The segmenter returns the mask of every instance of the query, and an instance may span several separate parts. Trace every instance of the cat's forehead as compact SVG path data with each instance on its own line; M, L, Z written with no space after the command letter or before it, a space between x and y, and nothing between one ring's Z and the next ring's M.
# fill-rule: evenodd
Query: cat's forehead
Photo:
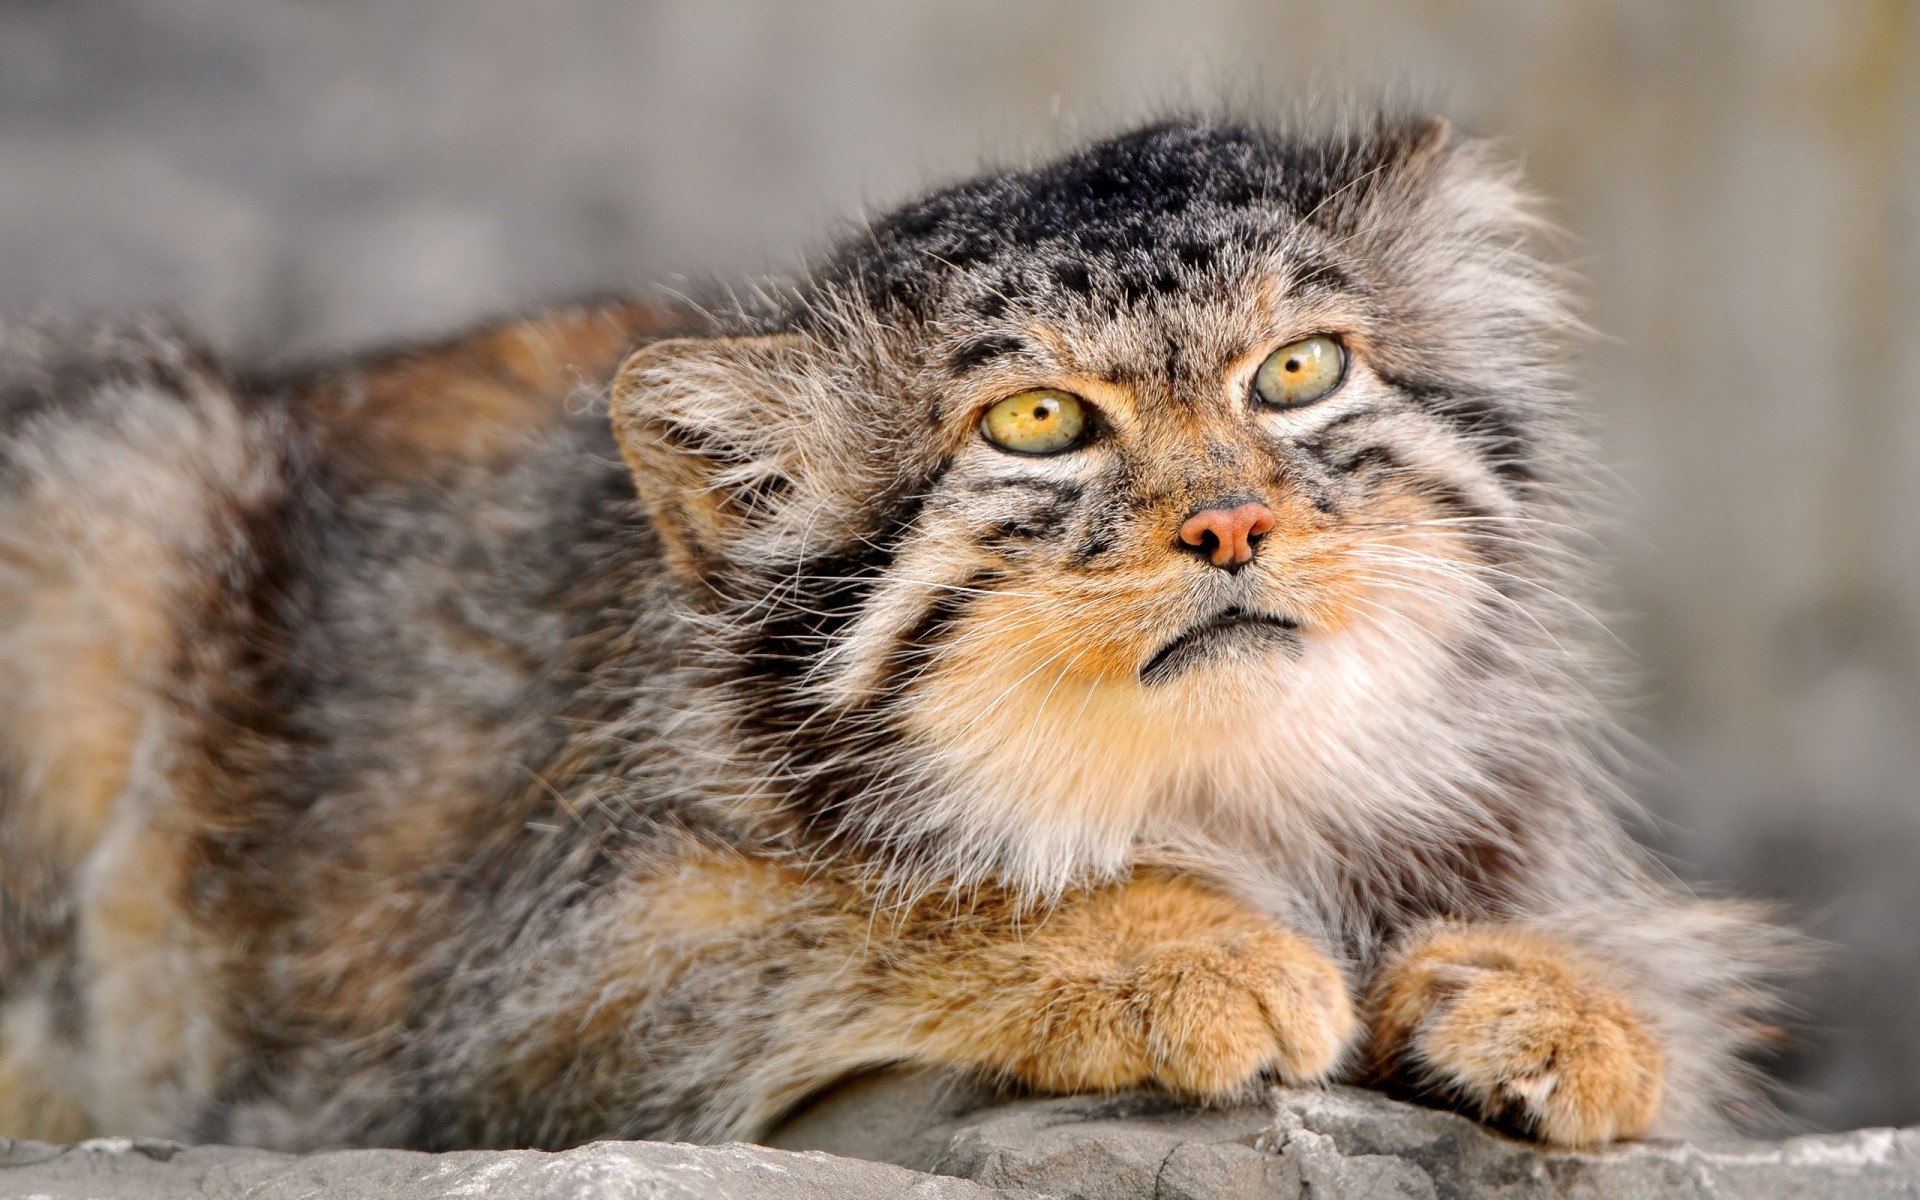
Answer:
M1300 270L1326 280L1339 274L1325 254L1315 254L1370 180L1407 140L1403 133L1281 135L1234 124L1192 120L1154 127L1105 142L1043 168L990 174L924 198L872 224L848 245L833 272L872 307L942 324L1058 314L1084 320L1154 311L1176 300L1201 298L1218 289L1240 287L1284 248L1302 259Z
M1153 127L1099 144L1043 168L990 174L923 198L876 222L845 246L822 282L881 318L868 327L888 331L889 354L965 375L1012 364L1059 374L1132 382L1148 378L1174 384L1211 376L1254 344L1294 326L1330 326L1325 309L1351 305L1361 289L1346 226L1359 217L1367 191L1422 132L1414 126L1292 136L1222 122L1188 121Z
M1197 391L1211 393L1223 378L1245 366L1248 354L1319 332L1343 332L1354 326L1358 313L1352 296L1303 281L1289 255L1277 254L1215 276L1212 288L1177 287L1156 302L1105 312L1057 304L1035 304L984 331L964 321L955 323L932 356L933 366L960 387L955 395L964 402L977 387L989 391L1040 385L1079 390L1085 383L1110 384L1144 401L1157 397L1190 401Z

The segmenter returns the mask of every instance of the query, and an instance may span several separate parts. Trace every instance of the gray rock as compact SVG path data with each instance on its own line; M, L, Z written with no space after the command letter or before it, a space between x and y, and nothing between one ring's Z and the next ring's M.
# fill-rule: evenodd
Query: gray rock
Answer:
M1920 1197L1920 1130L1875 1129L1762 1143L1691 1144L1647 1142L1595 1152L1545 1152L1454 1114L1405 1104L1359 1088L1276 1089L1271 1107L1199 1112L1151 1095L1000 1101L949 1077L881 1077L849 1084L798 1115L770 1139L778 1145L859 1156L968 1179L998 1189L1022 1189L1088 1200L1333 1200L1573 1197L1636 1200L1643 1197L1766 1198Z
M736 1144L715 1147L643 1142L603 1142L560 1153L532 1151L425 1153L388 1150L345 1150L298 1156L226 1147L184 1147L168 1142L104 1138L64 1147L0 1139L0 1196L55 1200L278 1200L319 1197L353 1200L426 1200L430 1197L482 1197L509 1200L711 1200L718 1197L742 1200L987 1200L1000 1194L962 1180L919 1173L890 1165Z
M1761 1143L1688 1144L1649 1142L1597 1152L1544 1152L1459 1117L1351 1088L1275 1090L1270 1106L1198 1111L1154 1095L1005 1100L951 1075L878 1075L843 1086L792 1118L770 1139L775 1147L606 1142L561 1153L526 1151L431 1154L378 1149L295 1156L243 1149L104 1138L67 1147L0 1140L0 1197L111 1200L183 1198L277 1200L316 1196L393 1200L446 1196L522 1198L773 1198L974 1200L1053 1197L1097 1200L1451 1200L1455 1198L1773 1198L1920 1197L1920 1130L1879 1129Z

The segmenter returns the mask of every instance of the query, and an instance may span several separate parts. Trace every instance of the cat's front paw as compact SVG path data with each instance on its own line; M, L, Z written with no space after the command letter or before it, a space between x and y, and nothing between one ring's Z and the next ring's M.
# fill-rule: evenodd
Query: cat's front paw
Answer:
M1133 981L1134 998L1141 1011L1150 1070L1154 1081L1177 1092L1203 1097L1229 1094L1267 1070L1287 1083L1313 1082L1332 1073L1358 1024L1342 974L1325 956L1293 934L1275 931L1222 942L1171 946L1145 956Z
M1353 1038L1358 1022L1341 969L1307 940L1215 894L1177 881L1143 881L1065 917L1027 945L1045 964L1034 978L1033 1011L1018 1052L1003 1068L1028 1084L1052 1091L1104 1090L1152 1083L1189 1097L1209 1099L1235 1095L1268 1072L1292 1084L1319 1080L1331 1074Z
M1646 1133L1661 1105L1663 1057L1660 1047L1634 1009L1573 951L1552 939L1503 926L1446 930L1401 953L1381 972L1369 996L1374 1028L1372 1056L1381 1075L1457 1101L1485 1120L1515 1126L1543 1141L1570 1146L1593 1146Z

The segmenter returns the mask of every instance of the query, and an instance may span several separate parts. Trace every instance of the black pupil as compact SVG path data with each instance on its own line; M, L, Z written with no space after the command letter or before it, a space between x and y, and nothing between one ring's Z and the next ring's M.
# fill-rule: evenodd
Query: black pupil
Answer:
M1032 416L1036 420L1047 420L1051 415L1051 408L1049 404L1044 402L1035 405Z
M1301 361L1297 358L1289 358L1284 365L1284 370L1290 373L1298 372L1303 367Z

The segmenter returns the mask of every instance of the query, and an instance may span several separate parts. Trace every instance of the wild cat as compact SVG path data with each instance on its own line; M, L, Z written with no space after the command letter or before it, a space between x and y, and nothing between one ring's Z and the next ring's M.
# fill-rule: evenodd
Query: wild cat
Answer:
M1275 127L1179 119L932 193L866 225L795 277L707 307L584 306L286 377L247 376L155 328L16 325L5 332L0 953L0 1132L69 1138L90 1131L278 1145L561 1146L601 1137L752 1138L814 1091L876 1064L955 1066L1048 1092L1156 1086L1202 1102L1248 1096L1263 1080L1375 1082L1567 1145L1712 1127L1748 1104L1745 1068L1787 941L1743 907L1695 901L1654 870L1617 821L1606 644L1585 614L1578 500L1588 458L1559 364L1572 326L1556 274L1528 251L1539 223L1501 156L1438 120L1390 115Z

